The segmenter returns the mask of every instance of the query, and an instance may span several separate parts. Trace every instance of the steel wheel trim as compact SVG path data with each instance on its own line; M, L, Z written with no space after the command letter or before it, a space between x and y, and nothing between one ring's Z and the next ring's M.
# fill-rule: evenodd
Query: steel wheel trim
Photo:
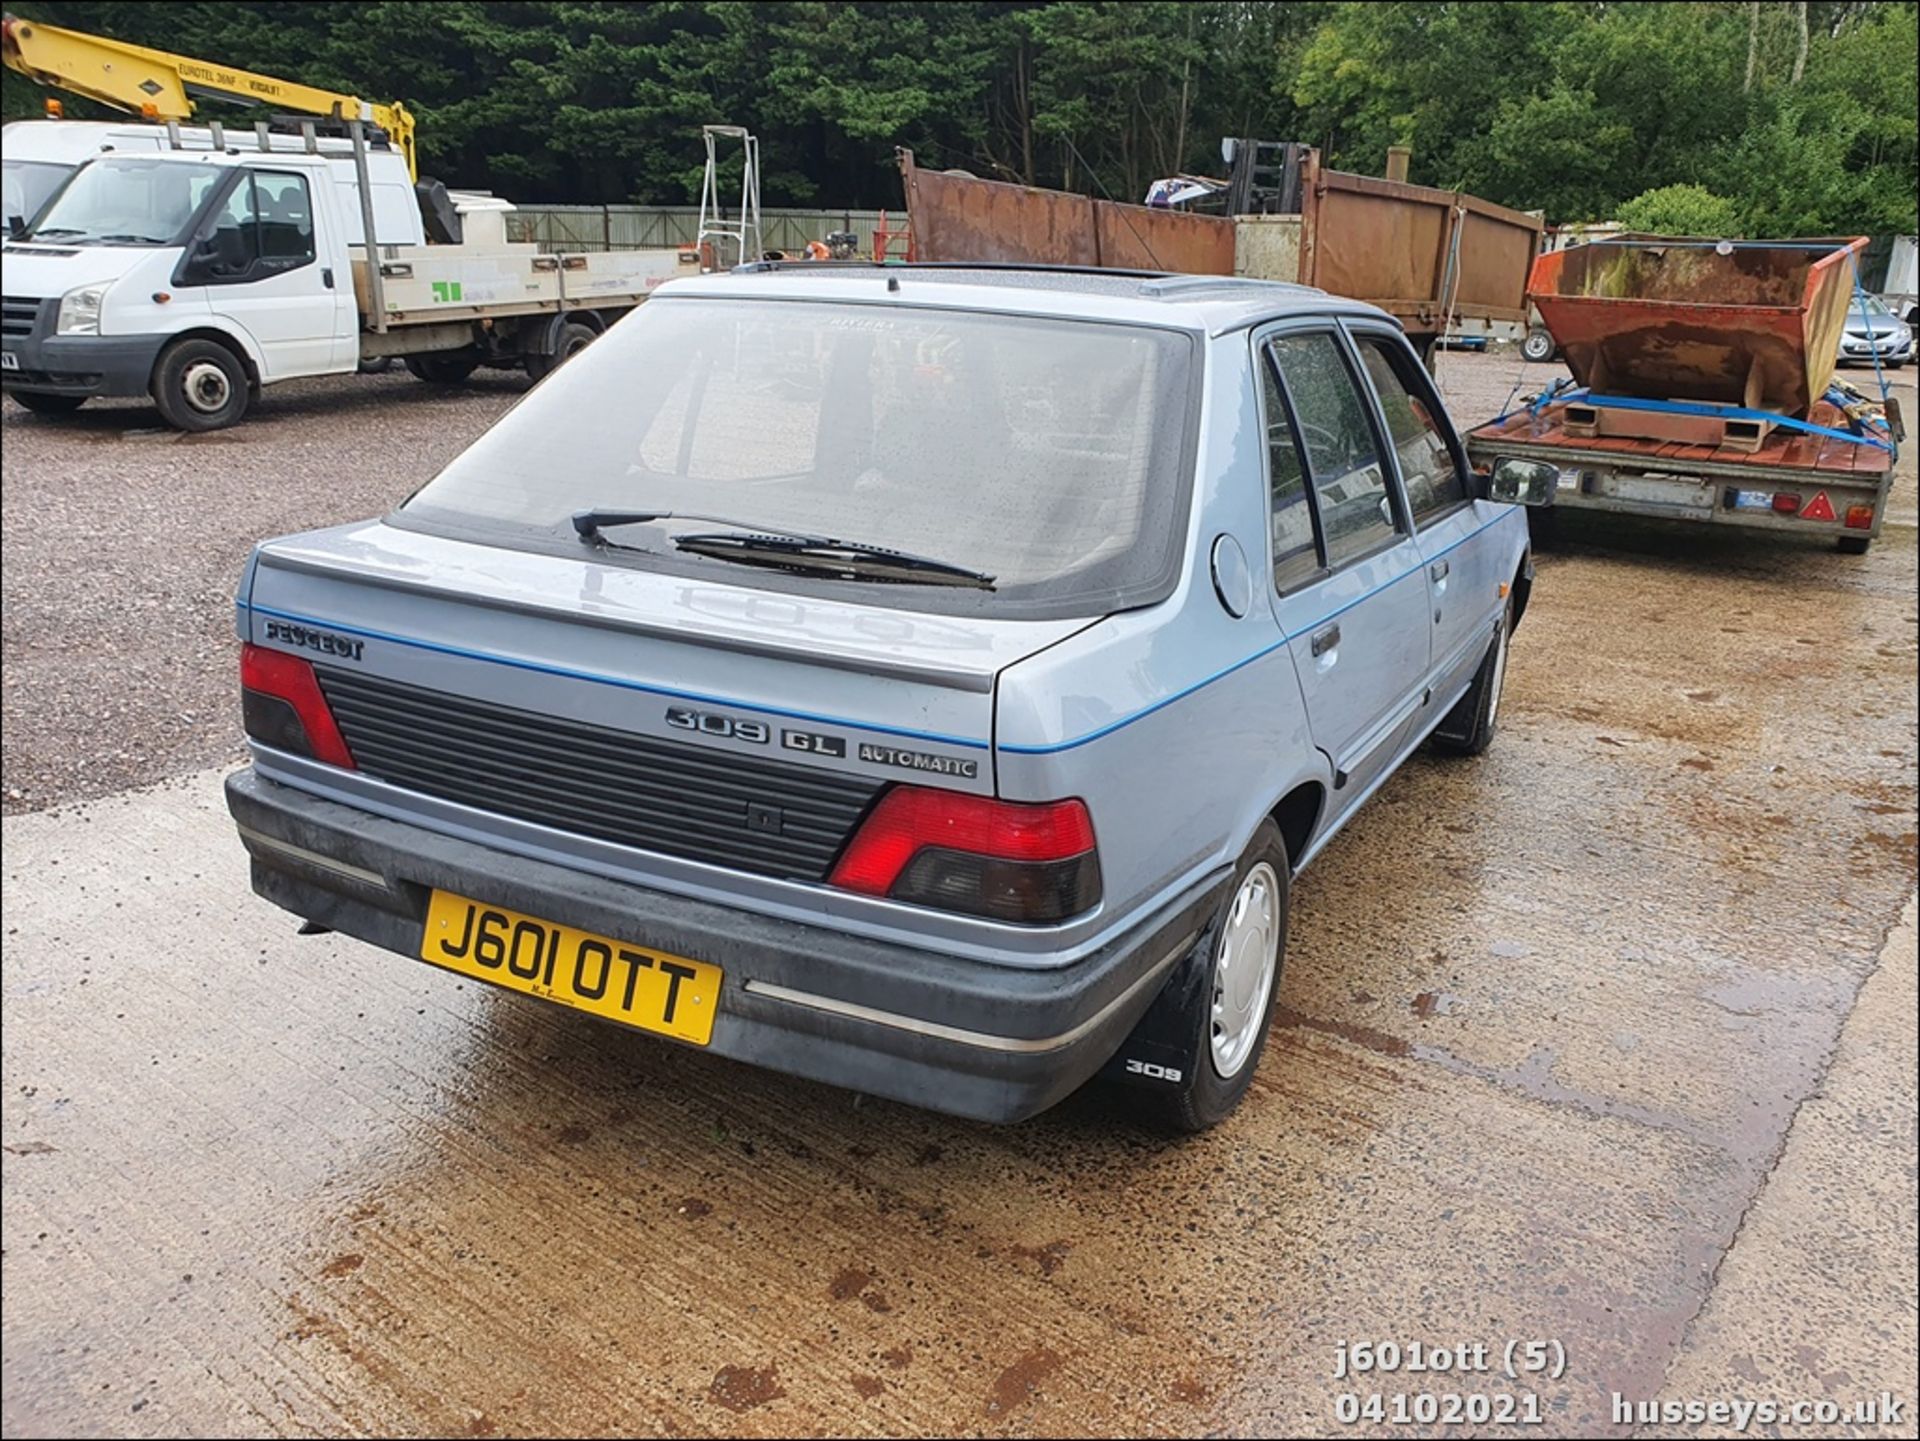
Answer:
M1503 623L1496 638L1493 670L1490 679L1491 693L1487 717L1488 727L1492 726L1497 716L1502 696L1507 656L1507 634Z
M1216 948L1210 1022L1210 1048L1213 1067L1222 1079L1232 1079L1244 1066L1258 1043L1277 969L1279 880L1271 864L1263 861L1254 866L1242 880L1228 908Z
M184 399L195 410L204 414L216 414L227 406L233 394L231 380L221 367L211 362L199 361L188 366L182 378L182 391Z

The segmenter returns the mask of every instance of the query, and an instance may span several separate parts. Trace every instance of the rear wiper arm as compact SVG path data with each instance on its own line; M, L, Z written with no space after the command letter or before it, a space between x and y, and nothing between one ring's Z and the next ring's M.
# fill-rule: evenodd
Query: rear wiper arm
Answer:
M802 537L744 531L688 534L674 538L675 548L716 559L806 573L829 572L845 579L879 580L971 586L989 591L995 588L995 575L932 558L888 548L817 537Z
M715 515L672 510L632 511L613 508L594 508L574 513L571 518L572 526L582 539L606 541L601 532L607 528L680 518L737 527L740 531L766 535L811 544L829 545L838 543L826 537L776 527L750 524Z

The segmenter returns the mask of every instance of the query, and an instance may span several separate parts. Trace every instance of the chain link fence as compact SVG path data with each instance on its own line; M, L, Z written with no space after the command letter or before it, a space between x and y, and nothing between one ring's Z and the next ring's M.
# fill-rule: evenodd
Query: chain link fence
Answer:
M532 241L548 252L646 249L691 246L697 238L699 211L698 206L640 206L522 205L506 216L509 240ZM885 214L888 226L897 232L905 231L906 212L783 208L762 210L763 248L801 254L810 240L822 240L832 231L852 231L858 239L858 254L872 255L875 234ZM897 256L904 252L904 239L894 239L891 252Z

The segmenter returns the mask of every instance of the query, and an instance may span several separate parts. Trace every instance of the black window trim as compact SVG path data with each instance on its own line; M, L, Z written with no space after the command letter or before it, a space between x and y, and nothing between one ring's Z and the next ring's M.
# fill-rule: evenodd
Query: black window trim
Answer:
M1378 454L1390 449L1382 439L1377 400L1365 376L1354 374L1362 368L1345 325L1363 318L1327 314L1278 322L1252 331L1253 340L1271 365L1293 429L1307 483L1320 567L1308 580L1288 591L1275 590L1282 598L1299 595L1346 569L1365 562L1415 538L1410 511L1399 480L1397 461L1388 461L1381 455L1382 478L1395 509L1396 531L1390 537L1333 565L1326 542L1311 454L1300 434L1294 402L1282 368L1267 350L1271 341L1300 335L1321 334L1330 336L1368 413L1366 419ZM1273 560L1270 522L1268 530L1268 569L1271 576ZM1263 473L1266 461L1265 435L1262 439ZM1268 478L1267 498L1271 504L1271 482Z
M1341 322L1379 423L1384 423L1384 407L1358 350L1362 339L1376 339L1392 345L1397 341L1401 350L1412 360L1427 394L1417 397L1428 404L1442 424L1441 434L1461 481L1462 498L1430 513L1423 521L1414 515L1396 447L1387 445L1410 533L1417 537L1422 529L1429 529L1471 505L1475 498L1471 474L1460 438L1434 382L1401 330L1385 323L1345 317Z
M272 167L238 166L227 179L212 188L187 228L186 251L173 273L172 282L175 286L194 285L220 286L248 284L294 273L319 262L319 224L313 186L305 173L299 170L282 170ZM313 228L309 255L296 263L261 269L261 256L256 255L244 273L232 276L194 275L190 282L183 278L191 264L193 246L210 235L226 205L241 184L255 185L254 176L262 171L272 175L298 179L306 191ZM253 204L257 231L259 210L256 186Z
M1285 596L1301 593L1332 575L1312 474L1310 458L1303 440L1295 406L1270 343L1277 335L1299 331L1272 331L1254 338L1256 378L1262 373L1272 380L1301 470L1313 539L1314 569L1299 584L1283 590L1276 577L1278 558L1274 550L1271 519L1273 488L1271 442L1271 418L1266 411L1266 386L1257 384L1257 401L1262 427L1262 464L1268 580L1276 595Z

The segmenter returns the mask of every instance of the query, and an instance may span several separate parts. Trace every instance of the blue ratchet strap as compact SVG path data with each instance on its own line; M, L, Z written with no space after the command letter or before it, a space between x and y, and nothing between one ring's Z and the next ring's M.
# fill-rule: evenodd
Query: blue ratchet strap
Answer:
M1898 452L1891 443L1871 434L1857 434L1764 410L1697 402L1661 400L1595 395L1586 390L1577 390L1562 397L1565 401L1582 400L1594 406L1644 412L1689 415L1726 419L1747 419L1767 422L1777 427L1878 448L1894 456Z
M1856 253L1849 249L1849 262L1852 275L1854 296L1858 299L1860 315L1867 338L1867 343L1873 358L1876 380L1883 406L1890 393L1888 384L1882 372L1877 334L1865 305L1866 295L1860 281Z
M1553 382L1545 389L1528 400L1527 407L1530 419L1537 418L1542 411L1558 397L1570 392L1574 383L1570 377L1561 377ZM1505 412L1496 419L1502 422L1513 412Z

